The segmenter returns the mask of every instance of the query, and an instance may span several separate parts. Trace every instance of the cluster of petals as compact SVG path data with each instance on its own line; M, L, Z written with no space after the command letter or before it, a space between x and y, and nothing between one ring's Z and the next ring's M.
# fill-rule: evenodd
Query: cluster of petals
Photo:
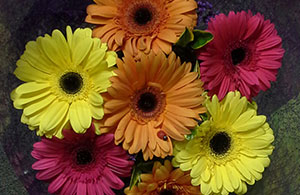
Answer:
M126 195L147 195L168 194L191 195L201 195L199 188L196 186L192 186L190 177L188 172L183 172L178 168L174 169L169 160L165 160L163 166L159 161L155 161L152 169L152 173L146 173L140 175L141 181L136 186L132 186L132 188L128 187L124 190Z
M39 136L45 136L49 137L55 136L61 138L63 137L62 130L65 126L70 126L78 133L84 133L90 126L92 122L92 118L100 120L103 116L103 100L101 93L106 92L110 84L109 79L113 74L113 66L116 62L116 53L112 51L107 51L107 47L106 43L102 43L100 39L92 38L92 32L90 28L78 29L73 33L68 25L66 32L67 38L58 30L54 30L51 36L47 34L43 37L38 37L36 41L31 41L27 43L25 52L17 62L17 67L14 73L19 79L25 82L16 88L11 94L14 107L18 109L23 109L21 121L29 126L32 131L36 129Z
M255 103L250 104L245 97L241 97L240 92L229 92L222 101L219 101L216 95L206 101L206 106L208 110L209 119L196 128L197 133L195 138L189 141L175 143L174 156L172 163L175 167L179 167L184 171L191 171L190 175L192 179L191 183L194 185L200 185L201 191L204 195L217 194L228 194L231 192L238 194L245 194L247 191L247 184L253 185L256 181L261 179L265 167L269 166L270 162L269 156L275 148L271 145L274 140L273 132L266 121L266 117L262 115L257 115L257 107Z
M244 11L235 13L231 11L228 16L221 14L210 20L207 30L213 34L214 39L202 49L198 52L198 59L202 61L200 65L201 78L204 83L204 87L208 92L211 97L215 93L219 99L223 99L226 94L230 91L239 90L243 96L246 96L248 100L257 95L261 89L264 91L270 88L270 82L276 80L276 74L281 66L281 62L284 52L282 48L282 39L278 36L274 25L268 20L264 20L264 17L260 14L253 15L250 11L248 13Z
M127 150L132 154L142 151L145 159L151 159L155 156L164 158L168 155L172 155L173 149L171 139L180 141L185 139L184 135L190 134L190 129L194 127L197 123L196 119L200 120L199 113L204 113L206 110L203 105L204 99L201 80L198 79L198 74L194 72L190 72L191 68L191 63L185 63L181 64L179 57L172 53L167 57L162 52L157 55L152 52L147 55L141 54L141 61L135 61L133 57L125 53L125 58L116 60L118 68L114 71L116 76L111 77L112 86L108 88L108 93L105 97L104 111L105 115L103 120L99 122L100 131L107 132L107 131L114 132L116 145L122 143L123 148Z
M115 145L114 142L113 134L105 134L98 136L95 133L94 127L92 126L83 134L78 134L68 128L63 131L64 139L60 139L53 137L52 139L44 138L39 142L35 143L33 147L32 156L37 160L32 166L32 168L38 171L36 178L40 180L44 180L51 183L48 188L49 193L65 195L77 194L104 195L102 194L112 195L115 193L111 189L122 189L124 186L124 182L118 177L126 177L130 176L133 163L134 162L129 160L129 155L120 147Z
M122 50L134 56L139 56L141 52L148 54L152 49L156 54L159 51L169 54L172 50L172 44L176 42L186 27L187 27L192 29L196 24L197 16L196 11L197 5L194 0L93 0L97 3L87 6L87 13L86 22L97 24L93 31L93 36L98 37L107 42L110 49L115 50Z

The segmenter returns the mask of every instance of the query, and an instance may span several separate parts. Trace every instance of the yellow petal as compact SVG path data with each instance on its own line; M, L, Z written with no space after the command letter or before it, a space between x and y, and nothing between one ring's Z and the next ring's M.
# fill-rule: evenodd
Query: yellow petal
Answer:
M30 94L30 96L34 96L35 95L29 93L33 93L44 90L50 87L48 83L44 83L28 82L30 83L25 83L16 88L15 93L18 95L25 95Z
M64 52L61 52L60 48L57 46L55 40L48 36L46 36L40 39L39 38L41 46L44 52L51 61L58 67L67 67L69 63L68 62L67 58L64 56Z
M103 118L104 114L104 110L102 106L94 106L91 104L89 104L89 107L91 112L91 116L95 119L99 120Z
M210 185L206 183L201 183L200 187L201 189L201 193L205 194L203 195L207 195L211 194L212 190Z
M226 167L222 165L220 165L219 170L220 171L221 171L222 178L223 182L223 185L226 190L230 192L233 192L234 190L234 189L231 183L231 179L228 175L227 173L229 170L227 171Z
M80 100L78 101L77 102L77 113L79 116L79 120L81 124L82 128L86 129L90 127L92 119L91 116L91 114L88 103L86 101Z
M194 165L192 169L190 174L192 178L200 177L203 171L204 173L206 166L206 161L205 157L201 157L198 161L197 164Z
M65 119L65 117L69 117L67 115L69 107L69 105L67 102L55 100L49 107L47 111L43 116L41 120L40 127L38 128L42 129L40 130L46 132L51 130L57 127L61 121Z
M91 91L89 94L89 101L92 105L97 106L101 106L103 103L103 99L101 95L95 91Z
M266 119L266 117L262 115L258 116L255 116L253 117L249 120L243 124L240 123L236 124L235 122L234 128L235 128L237 132L242 132L256 129L263 125L265 123Z
M39 70L35 68L30 65L25 61L21 60L18 60L17 63L17 67L14 73L18 79L19 79L26 82L35 81L41 82L43 81L47 81L50 75Z
M72 57L74 67L75 66L79 65L87 56L87 55L90 51L90 48L91 50L93 44L93 40L88 38L85 39L77 43L73 50Z
M38 100L38 101L27 106L26 107L24 110L24 114L26 115L30 115L48 107L56 98L54 95L51 95L47 96L42 99Z
M240 115L239 117L232 126L236 129L237 129L237 127L241 126L248 122L256 113L256 111L251 109L252 110L249 110Z
M84 129L85 130L81 125L79 117L79 114L77 114L78 110L78 102L76 101L74 102L70 105L70 109L69 113L70 123L72 127L73 130L77 133L84 133Z

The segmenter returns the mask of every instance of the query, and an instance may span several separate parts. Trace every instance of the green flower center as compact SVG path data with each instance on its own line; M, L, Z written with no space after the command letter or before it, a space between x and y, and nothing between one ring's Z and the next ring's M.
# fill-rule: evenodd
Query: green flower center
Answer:
M149 9L148 9L144 7L140 7L142 8L138 8L134 14L134 21L139 25L144 25L148 23L148 22L152 20L152 14Z
M154 94L149 92L144 92L146 93L141 94L137 103L138 104L138 108L144 112L149 112L153 111L156 107L158 102L155 95Z
M76 156L76 163L79 165L85 165L91 163L93 159L92 154L89 150L85 149L83 150L81 150L77 151Z
M237 48L231 51L231 56L233 65L237 65L241 63L245 58L246 56L246 52L244 48Z
M83 79L80 74L79 74L75 72L68 72L61 77L59 82L60 86L63 90L65 92L68 94L75 94L80 91L83 85Z
M219 132L215 134L210 141L210 147L212 152L217 155L222 155L226 154L229 149L230 149L231 143L231 139L229 135L225 132Z

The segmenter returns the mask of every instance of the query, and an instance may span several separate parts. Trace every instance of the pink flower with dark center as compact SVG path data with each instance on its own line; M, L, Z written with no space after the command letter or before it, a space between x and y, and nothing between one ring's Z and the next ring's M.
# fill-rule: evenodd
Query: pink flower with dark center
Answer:
M114 138L113 134L104 134L99 136L95 135L94 127L92 126L83 134L78 134L71 130L64 130L63 132L65 139L60 139L53 137L52 139L42 138L42 140L33 145L34 148L31 154L37 161L32 165L32 169L39 170L35 177L40 180L46 180L50 182L48 189L49 193L67 195L77 194L80 195L101 195L105 194L109 195L114 193L111 189L122 189L124 186L124 182L118 177L126 177L130 176L133 163L134 162L129 160L129 156L122 148L114 144Z
M266 91L270 86L270 82L276 80L277 71L281 66L281 62L284 52L282 48L282 41L272 23L268 20L265 21L261 14L252 15L250 11L247 13L244 11L236 13L230 12L228 16L221 14L218 15L208 23L208 29L214 36L214 40L207 44L203 49L199 50L198 59L202 61L200 64L201 79L204 83L204 88L209 91L210 96L216 94L219 99L223 99L226 94L230 91L239 90L243 96L246 96L248 100L257 95L260 90Z

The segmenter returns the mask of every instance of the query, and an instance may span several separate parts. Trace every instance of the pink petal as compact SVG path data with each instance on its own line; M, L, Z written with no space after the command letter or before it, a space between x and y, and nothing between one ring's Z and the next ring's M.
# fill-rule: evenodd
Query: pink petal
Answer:
M219 100L223 99L228 91L230 84L230 79L228 77L224 77L223 82L222 80L218 95Z
M124 187L124 184L122 180L114 174L113 175L112 171L107 168L106 167L104 171L103 174L104 172L103 179L105 181L107 181L108 186L110 186L115 189L120 189Z
M244 38L245 39L246 39L250 38L253 34L257 33L257 29L258 31L261 23L262 23L261 19L257 16L253 16L249 19L248 23L248 27L247 32Z
M258 79L255 74L255 73L251 71L247 71L242 68L238 69L240 70L240 74L243 80L247 82L248 84L253 85L258 85L259 83Z
M259 60L257 64L260 68L261 67L265 69L279 69L281 66L282 65L281 62L277 61L265 60L260 60L260 62Z
M71 195L75 194L76 188L75 184L68 180L67 180L62 188L61 193L59 194L64 195Z
M36 162L32 165L32 168L36 170L42 170L54 167L57 165L58 161L57 159L51 159L45 158L47 159L42 159Z
M60 174L56 179L52 181L48 187L49 194L50 193L56 193L62 186L66 181L68 179L64 176L66 175Z
M85 183L79 182L78 181L77 188L77 195L87 195L87 187Z
M40 171L36 174L36 178L40 180L47 180L53 178L53 177L58 175L62 172L62 168L60 166L56 166L56 167L51 168L41 171Z

